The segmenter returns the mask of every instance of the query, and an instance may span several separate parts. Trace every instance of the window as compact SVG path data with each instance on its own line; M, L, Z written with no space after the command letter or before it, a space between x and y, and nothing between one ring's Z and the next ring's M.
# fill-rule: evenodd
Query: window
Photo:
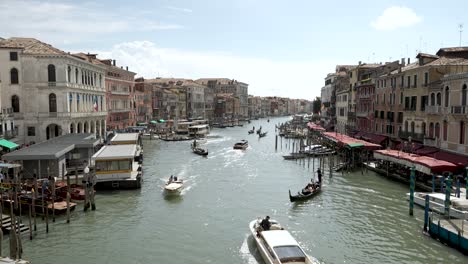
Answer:
M78 78L79 73L78 69L75 69L75 83L78 83L79 79L79 76Z
M429 128L429 138L434 138L434 125L431 121Z
M410 88L411 82L411 76L407 76L407 88Z
M422 122L421 131L421 132L425 137L426 133L426 123L424 122Z
M379 104L379 95L377 93L376 98L376 103Z
M51 64L49 65L48 66L48 82L56 82L56 77L55 66Z
M460 124L460 131L459 140L459 144L465 144L465 125L463 121L461 121Z
M401 92L400 95L400 105L403 104L403 98L404 100L403 92Z
M386 87L386 78L384 81L384 87Z
M17 95L13 95L11 98L11 103L13 110L13 112L20 112L19 97Z
M405 132L408 132L408 121L405 121L404 125L405 127Z
M401 76L400 88L401 87L405 86L404 85L404 76Z
M420 109L421 111L425 111L425 106L427 105L428 97L429 96L421 96L421 102Z
M405 108L403 109L407 110L410 110L410 97L405 97Z
M12 68L10 71L10 78L11 84L18 84L19 82L19 74L17 69L16 68Z
M398 112L398 117L397 121L398 123L402 123L403 119L403 112Z
M414 75L413 83L413 87L416 88L417 86L417 75Z
M448 85L445 89L445 93L444 98L445 102L444 100L444 106L447 107L449 106L449 89Z
M441 106L441 93L437 93L436 98L436 105Z
M385 111L380 111L380 119L384 119L384 114L385 116L384 112Z
M430 102L433 107L435 104L435 94L433 93L431 93L431 97L430 101L432 102Z
M436 138L440 138L440 124L438 123L436 123L435 128L435 136Z
M410 110L415 111L417 106L417 96L411 96L411 101Z
M415 133L415 124L413 120L411 123L411 133Z
M446 120L444 120L443 125L443 140L446 141L447 141L447 133L448 125Z
M71 82L71 68L69 65L67 68L67 81L70 82Z
M424 86L427 86L429 81L429 77L428 72L425 72L424 75Z
M10 52L10 61L18 61L18 53L16 52Z
M54 93L50 93L52 94L49 94L49 112L57 112L57 108L56 95Z
M465 83L462 88L461 99L461 104L462 106L466 106L467 104L467 86Z
M35 136L35 127L27 127L27 135L30 136Z

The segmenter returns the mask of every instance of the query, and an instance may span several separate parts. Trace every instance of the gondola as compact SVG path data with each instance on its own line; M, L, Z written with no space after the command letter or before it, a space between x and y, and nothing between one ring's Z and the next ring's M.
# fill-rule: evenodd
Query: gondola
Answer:
M259 135L260 139L261 137L265 137L267 134L267 132L263 132L259 133Z
M203 156L207 156L208 154L208 150L196 147L192 149L193 153Z
M250 130L249 129L248 134L253 134L254 132L254 130Z
M306 200L311 198L321 191L321 185L316 183L314 190L309 192L306 194L302 193L305 188L297 193L297 195L291 195L291 191L289 189L289 198L291 202L298 201Z

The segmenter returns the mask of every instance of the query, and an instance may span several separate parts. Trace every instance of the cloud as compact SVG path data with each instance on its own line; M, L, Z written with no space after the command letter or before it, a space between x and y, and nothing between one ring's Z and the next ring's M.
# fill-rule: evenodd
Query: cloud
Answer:
M384 11L376 20L371 22L371 26L378 30L396 30L394 29L409 27L418 23L424 19L422 17L417 15L413 10L407 7L401 6L394 6L386 9Z
M67 38L69 42L90 40L100 34L108 34L141 31L169 30L182 28L182 26L175 24L168 24L148 18L132 15L128 15L128 11L124 10L109 10L104 6L100 6L96 4L83 2L79 4L75 4L71 2L54 2L31 0L4 0L0 2L0 23L2 27L3 34L7 36L16 36L20 35L41 38L46 38L52 41Z
M194 11L192 10L187 8L183 8L171 6L166 6L166 8L172 10L182 12L188 13L192 13Z
M155 43L148 41L133 41L115 45L108 50L90 51L99 54L98 57L102 59L109 58L116 59L118 65L128 66L130 70L145 78L166 77L171 77L195 79L206 77L219 77L235 79L249 84L249 94L264 96L280 96L294 98L312 99L320 94L320 89L323 85L324 76L329 72L334 70L335 62L327 61L305 62L290 62L276 61L268 59L241 57L226 53L210 52L198 52L158 47Z

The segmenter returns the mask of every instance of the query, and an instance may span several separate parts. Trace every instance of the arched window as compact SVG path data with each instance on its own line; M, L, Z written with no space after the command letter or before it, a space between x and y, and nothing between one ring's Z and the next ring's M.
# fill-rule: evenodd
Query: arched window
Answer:
M431 100L430 98L431 102L431 105L434 106L435 104L435 94L433 93L431 93L431 98L430 96Z
M99 75L99 87L102 87L102 75Z
M48 82L56 82L56 75L55 66L51 64L49 64L48 67Z
M465 83L462 88L461 99L461 104L462 106L466 106L467 104L467 86Z
M18 84L19 82L19 74L17 69L16 68L12 68L10 71L10 78L11 84Z
M413 122L411 122L411 133L415 133L415 123Z
M448 124L446 120L444 120L443 125L443 140L446 141L447 141L447 140Z
M435 128L435 136L436 138L440 138L440 124L438 123L436 123Z
M460 124L460 128L459 143L461 144L465 144L465 125L463 121L461 121Z
M77 112L81 111L80 110L80 96L81 95L77 94Z
M71 82L71 68L69 65L67 68L67 81L70 82Z
M49 94L49 112L57 112L57 108L56 95L54 93L50 93L52 94Z
M426 133L426 124L427 123L423 122L421 128L421 132L425 137Z
M405 127L405 132L406 132L410 131L408 129L408 121L405 121L405 125L404 123Z
M441 93L439 93L441 92L437 93L436 100L436 105L441 106Z
M85 82L84 73L85 72L81 71L81 84L83 84L84 86Z
M429 138L434 138L434 125L431 121L429 128Z
M79 71L76 67L75 72L75 83L78 83L79 81Z
M13 95L11 98L11 105L13 109L13 112L20 112L20 110L19 97L17 95Z
M444 105L445 107L449 107L449 88L448 85L445 89L445 93L444 98L445 96L444 100L445 98Z

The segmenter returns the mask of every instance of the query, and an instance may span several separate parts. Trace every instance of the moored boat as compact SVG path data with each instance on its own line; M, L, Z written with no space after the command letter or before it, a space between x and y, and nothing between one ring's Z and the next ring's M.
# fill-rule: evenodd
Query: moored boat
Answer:
M264 230L261 225L262 221L261 219L250 221L249 227L258 249L265 263L270 264L292 263L297 264L307 264L318 263L316 260L308 256L289 232L282 227L276 220L269 220L270 224L271 224L269 230Z
M246 140L242 140L240 141L236 143L235 143L233 148L236 149L241 149L245 150L248 146L248 141Z

